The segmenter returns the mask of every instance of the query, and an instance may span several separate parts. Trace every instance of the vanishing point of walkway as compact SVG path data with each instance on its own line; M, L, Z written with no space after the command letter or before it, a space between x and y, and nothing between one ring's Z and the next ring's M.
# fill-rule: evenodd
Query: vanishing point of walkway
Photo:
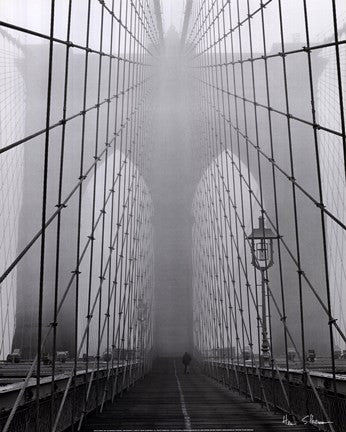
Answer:
M112 404L108 404L102 413L91 415L84 424L83 432L126 430L202 430L213 429L233 431L274 432L289 432L316 431L314 427L301 425L291 426L283 424L281 415L269 413L259 404L252 402L202 374L197 368L192 368L190 374L184 375L180 359L161 359L155 363L151 372L133 388Z

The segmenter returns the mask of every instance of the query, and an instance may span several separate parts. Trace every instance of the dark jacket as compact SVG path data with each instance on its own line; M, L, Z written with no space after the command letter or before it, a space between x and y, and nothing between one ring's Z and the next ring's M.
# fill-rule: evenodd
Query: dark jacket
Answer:
M185 365L189 365L191 361L192 360L190 355L187 352L183 355L182 360L183 364Z

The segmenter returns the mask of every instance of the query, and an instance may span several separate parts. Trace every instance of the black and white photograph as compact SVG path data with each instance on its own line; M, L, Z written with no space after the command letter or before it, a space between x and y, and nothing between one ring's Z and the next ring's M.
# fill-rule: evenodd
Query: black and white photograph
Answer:
M346 0L0 0L0 432L346 432Z

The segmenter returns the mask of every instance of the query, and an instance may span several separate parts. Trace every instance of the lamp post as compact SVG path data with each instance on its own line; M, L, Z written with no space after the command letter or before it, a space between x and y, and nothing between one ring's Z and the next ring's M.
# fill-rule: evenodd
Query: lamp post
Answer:
M262 215L259 219L259 227L253 229L252 233L247 237L251 242L251 246L252 262L253 266L261 272L262 303L262 344L261 346L263 362L263 366L269 366L270 352L270 348L268 339L266 309L266 296L265 273L273 264L273 240L277 238L270 228L265 228L265 220Z

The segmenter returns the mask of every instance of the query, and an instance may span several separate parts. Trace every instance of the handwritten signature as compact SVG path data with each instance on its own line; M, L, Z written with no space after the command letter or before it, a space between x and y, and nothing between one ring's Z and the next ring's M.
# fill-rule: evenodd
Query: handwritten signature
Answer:
M301 421L304 425L309 424L315 425L330 424L333 422L329 421L320 421L316 419L315 418L313 414L311 414L302 418ZM297 422L289 419L288 415L285 415L283 418L282 423L289 426L293 426L297 425Z

